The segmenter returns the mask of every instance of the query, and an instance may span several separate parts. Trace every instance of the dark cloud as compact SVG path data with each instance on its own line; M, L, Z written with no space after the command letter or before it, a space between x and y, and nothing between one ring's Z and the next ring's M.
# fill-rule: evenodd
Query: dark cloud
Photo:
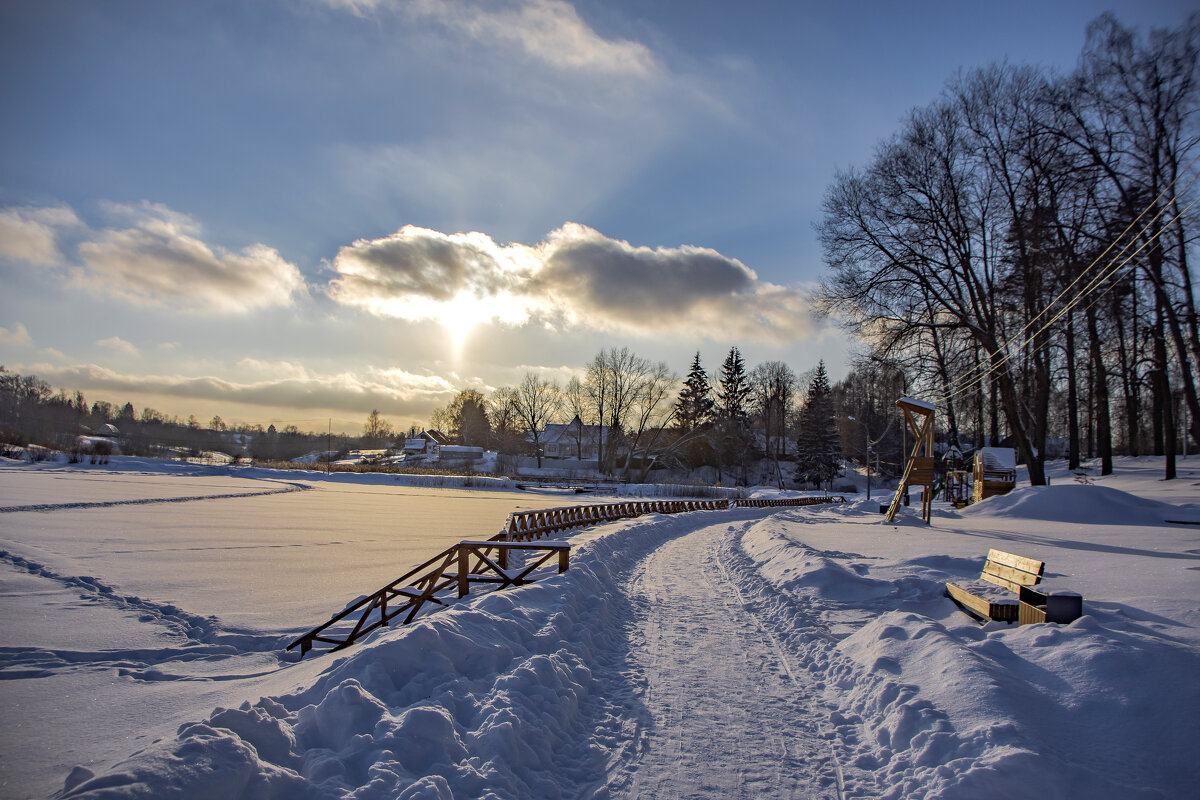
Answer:
M465 291L478 297L494 296L504 290L508 282L501 263L504 255L491 239L481 234L457 234L451 236L413 226L406 226L395 234L376 240L361 240L341 249L335 258L334 265L341 277L331 282L331 296L347 305L366 305L381 298L397 299L418 298L439 302L451 301Z
M596 330L624 330L646 335L680 333L702 337L734 335L751 339L780 342L803 337L813 330L806 293L764 282L747 266L712 249L689 246L651 249L611 239L586 226L568 222L535 247L519 244L500 245L482 233L448 234L409 226L386 238L358 241L340 251L332 264L340 276L330 282L330 294L336 301L381 315L401 318L460 319L454 307L468 304L475 322L502 321L512 324L534 322Z
M757 279L754 273L739 262L710 249L691 247L649 249L610 239L583 225L567 225L552 234L544 249L544 265L531 285L574 305L576 315L642 328L686 325L689 317L698 313L705 316L713 305L736 313L739 302L755 295Z

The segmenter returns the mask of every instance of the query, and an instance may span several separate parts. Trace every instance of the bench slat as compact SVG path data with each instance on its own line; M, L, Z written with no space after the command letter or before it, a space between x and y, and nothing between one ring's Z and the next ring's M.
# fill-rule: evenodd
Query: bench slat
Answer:
M990 618L990 603L985 599L971 593L953 583L947 582L946 588L951 597L961 605L969 609L978 615L984 618Z
M990 549L987 556L987 561L1011 567L1025 572L1032 573L1040 577L1044 570L1044 562L994 549Z
M987 562L981 575L981 579L1018 592L1020 586L1033 586L1040 582L1040 575L1016 569L991 562Z
M1044 572L1044 562L990 548L980 579L994 585L1015 593L1026 587L1038 584ZM983 619L1016 621L1018 617L1018 606L1015 595L1012 599L997 599L980 596L954 583L946 582L947 594L966 610Z

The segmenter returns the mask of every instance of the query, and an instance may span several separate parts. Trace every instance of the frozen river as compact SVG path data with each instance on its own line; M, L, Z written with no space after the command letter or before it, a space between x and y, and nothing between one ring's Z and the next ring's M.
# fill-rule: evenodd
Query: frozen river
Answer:
M370 476L379 482L328 480L314 472L274 473L277 477L234 478L227 470L206 472L141 462L141 468L76 470L0 467L0 547L59 576L90 577L109 590L186 608L195 615L217 617L225 627L268 633L298 632L318 624L353 598L376 589L455 542L465 538L487 538L501 530L510 512L595 500L519 491L401 486L391 476Z
M597 501L595 497L503 490L401 486L394 477L206 468L143 459L115 459L108 465L0 464L0 704L8 721L0 729L0 797L42 797L62 788L63 777L77 764L96 766L123 757L196 717L197 709L254 700L274 676L320 671L320 658L287 665L281 648L295 636L317 625L356 597L373 591L462 538L490 538L514 511Z

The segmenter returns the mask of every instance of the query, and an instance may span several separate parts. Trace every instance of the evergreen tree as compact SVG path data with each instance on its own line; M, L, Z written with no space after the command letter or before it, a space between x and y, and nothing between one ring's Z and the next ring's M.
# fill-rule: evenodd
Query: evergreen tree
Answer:
M710 421L714 404L711 387L707 374L701 365L699 350L697 351L683 388L676 404L677 411L676 416L681 432L688 433Z
M753 434L747 409L751 388L741 354L735 345L730 351L722 367L717 393L716 412L716 422L719 438L719 451L721 464L740 467L744 476L746 461L753 447Z
M743 359L736 345L730 351L722 367L718 390L717 415L722 422L744 421L747 417L746 404L751 391Z
M807 392L805 403L799 414L796 480L800 482L827 486L837 474L841 455L841 444L836 422L832 393L823 359L818 365Z

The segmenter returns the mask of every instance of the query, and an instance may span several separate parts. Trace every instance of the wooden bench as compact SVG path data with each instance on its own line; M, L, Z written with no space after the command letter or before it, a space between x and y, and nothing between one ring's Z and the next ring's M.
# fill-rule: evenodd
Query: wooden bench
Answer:
M952 582L946 582L946 593L964 610L981 619L1012 622L1018 621L1019 613L1018 593L1022 587L1029 587L1039 584L1044 572L1044 562L994 549L990 549L979 581L962 586Z

